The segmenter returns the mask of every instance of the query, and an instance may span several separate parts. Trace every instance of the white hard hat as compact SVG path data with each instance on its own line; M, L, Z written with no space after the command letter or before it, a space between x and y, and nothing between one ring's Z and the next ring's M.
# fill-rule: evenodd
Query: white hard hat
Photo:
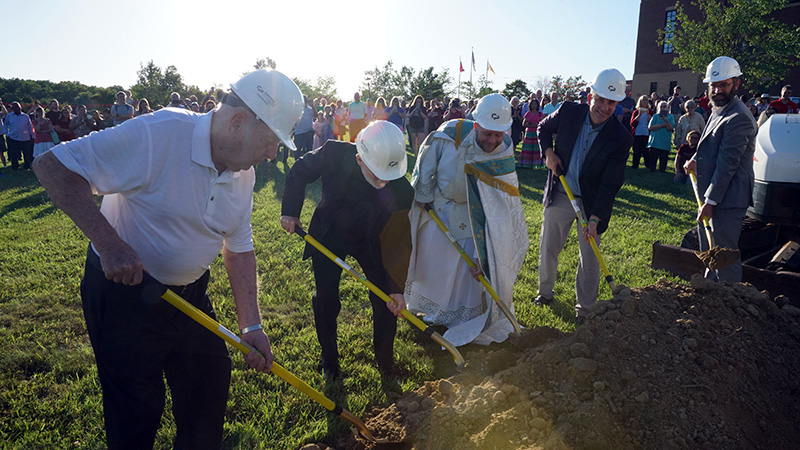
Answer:
M397 179L405 175L407 169L406 146L404 134L397 126L390 122L382 120L378 120L371 123L358 133L356 140L356 149L362 160L367 166L379 179L388 181Z
M725 56L720 56L713 60L707 67L706 72L706 76L702 83L708 83L722 81L731 78L741 76L742 74L739 63L733 58Z
M614 101L622 101L625 97L625 91L627 83L624 75L618 70L613 68L602 70L599 74L598 74L590 87L598 96Z
M487 95L480 99L473 113L473 117L479 126L487 130L504 132L508 130L512 124L511 111L511 106L508 100L502 95L497 93Z
M285 146L292 150L296 148L291 138L304 110L303 95L297 86L289 77L275 70L260 69L247 74L231 85L231 89L255 114L262 121L275 133Z

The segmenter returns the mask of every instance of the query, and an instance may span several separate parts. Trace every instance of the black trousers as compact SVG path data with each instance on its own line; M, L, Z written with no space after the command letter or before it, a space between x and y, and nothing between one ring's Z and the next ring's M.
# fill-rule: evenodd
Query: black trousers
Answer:
M339 296L339 285L342 269L322 253L316 252L312 257L312 265L315 278L316 291L312 300L316 329L322 352L322 368L338 373L339 367L338 361L339 357L337 341L337 318L341 308L341 302ZM383 369L390 369L393 361L393 346L397 325L397 319L387 307L385 302L370 291L369 298L372 305L373 317L373 346L377 365ZM367 279L385 292L385 271L379 255L372 255L365 251L354 251L342 243L331 240L322 244L343 260L348 255L353 256L362 268Z
M632 164L632 168L637 169L639 166L641 161L644 160L644 165L647 166L648 162L648 153L647 144L649 136L645 135L643 136L634 136L633 149Z
M650 147L652 148L648 148L649 156L650 161L648 165L650 172L654 172L656 169L656 163L658 163L658 170L661 172L665 172L667 166L670 150L666 150Z
M33 159L33 150L34 142L33 140L25 141L19 141L6 136L8 148L8 155L11 162L11 166L12 170L18 170L20 156L22 156L24 161L23 169L30 169Z
M295 134L294 139L296 150L296 154L298 158L308 152L313 150L313 146L314 130L309 131L304 133Z
M102 387L105 425L108 449L152 449L163 412L165 397L164 377L170 388L177 431L174 449L219 449L222 441L223 425L230 380L231 362L224 341L160 298L148 298L142 286L127 286L107 280L99 266L99 259L90 247L81 288L84 313L90 338L95 353L99 379ZM183 298L213 318L215 314L206 292L209 275L207 271L199 280L185 287L171 287Z

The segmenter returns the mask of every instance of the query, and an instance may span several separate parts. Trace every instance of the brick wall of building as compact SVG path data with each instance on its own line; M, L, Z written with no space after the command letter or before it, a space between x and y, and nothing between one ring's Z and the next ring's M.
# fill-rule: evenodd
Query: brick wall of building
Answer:
M662 96L671 94L670 83L676 83L682 87L682 95L694 97L700 94L706 87L702 82L702 74L694 74L673 64L675 53L663 53L662 46L657 44L658 30L665 28L667 11L675 9L676 0L641 0L634 73L632 81L632 95L649 95L651 91L651 83L657 83L657 93ZM792 0L790 4L773 16L781 21L800 25L800 0ZM770 88L769 93L773 95L779 95L781 85L786 84L800 85L800 67L792 68L785 79ZM690 17L700 15L698 8L692 5L690 0L681 1Z

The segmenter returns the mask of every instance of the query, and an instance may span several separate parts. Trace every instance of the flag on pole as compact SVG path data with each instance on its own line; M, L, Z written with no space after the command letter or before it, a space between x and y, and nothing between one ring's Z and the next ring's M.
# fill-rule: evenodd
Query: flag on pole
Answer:
M472 70L475 71L476 71L475 61L474 50L473 48L472 53Z
M489 62L487 59L487 70L491 71L494 74L496 74Z
M460 65L459 72L463 72L466 70L463 67L463 65L461 61L459 61L459 67Z

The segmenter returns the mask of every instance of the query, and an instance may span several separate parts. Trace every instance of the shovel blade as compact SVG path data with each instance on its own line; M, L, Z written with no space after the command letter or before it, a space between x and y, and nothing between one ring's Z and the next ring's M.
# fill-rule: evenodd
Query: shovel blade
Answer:
M720 246L715 246L710 249L702 252L698 251L695 253L700 260L712 271L725 267L740 260L740 251L732 249L719 247Z

